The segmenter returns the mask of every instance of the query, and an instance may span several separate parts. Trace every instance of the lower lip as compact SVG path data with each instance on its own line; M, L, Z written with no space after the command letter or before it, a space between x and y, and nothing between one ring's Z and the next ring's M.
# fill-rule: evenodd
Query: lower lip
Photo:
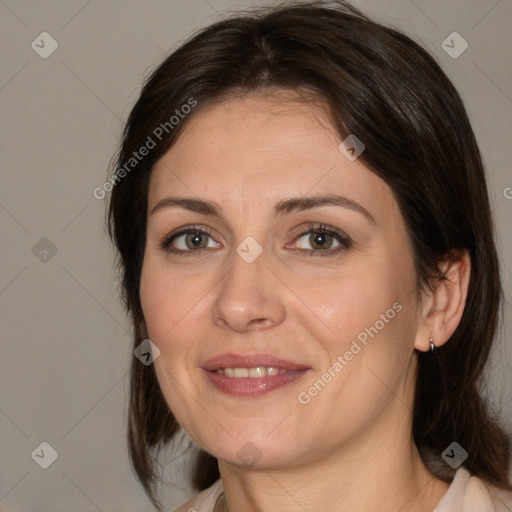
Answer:
M267 376L259 378L229 378L212 371L203 370L215 388L224 393L235 396L246 397L252 397L259 396L284 387L296 381L304 376L310 370L301 370L296 373L280 374L273 376Z

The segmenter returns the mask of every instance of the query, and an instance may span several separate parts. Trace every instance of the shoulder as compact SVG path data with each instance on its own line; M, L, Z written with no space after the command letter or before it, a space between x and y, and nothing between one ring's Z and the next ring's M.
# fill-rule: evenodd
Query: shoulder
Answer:
M470 476L463 509L462 512L488 512L510 512L512 509L512 492L495 487L474 476Z
M219 479L206 489L192 497L191 499L174 510L173 512L213 512L216 502L222 493L223 489L221 480Z
M454 510L460 510L460 512L508 512L512 510L512 492L503 490L487 483L483 480L470 474L464 467L459 467L447 492L434 511L435 512L451 512Z

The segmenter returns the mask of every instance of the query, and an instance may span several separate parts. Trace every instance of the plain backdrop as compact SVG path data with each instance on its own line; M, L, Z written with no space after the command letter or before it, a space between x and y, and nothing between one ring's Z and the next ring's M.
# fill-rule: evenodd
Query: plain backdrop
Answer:
M0 0L1 71L0 75L2 187L0 197L1 244L0 297L2 336L0 363L0 509L15 512L153 511L130 468L125 439L128 382L127 372L132 354L127 320L121 308L112 266L113 252L103 228L105 202L94 197L92 191L105 182L108 163L117 146L123 122L137 98L144 77L194 30L226 16L231 11L263 2L216 0L45 0ZM432 53L458 89L464 101L486 163L490 192L496 217L507 299L504 322L488 373L487 393L508 429L512 433L512 398L510 382L512 317L510 307L512 236L510 225L512 206L511 144L512 126L511 46L512 4L509 0L366 0L353 3L374 18L404 31ZM171 510L193 493L187 481L187 457L177 453L164 460L169 479L178 483L166 486L165 510ZM443 41L455 31L457 50L467 42L468 48L455 58L443 49ZM59 45L49 57L44 53ZM43 470L44 460L53 464Z

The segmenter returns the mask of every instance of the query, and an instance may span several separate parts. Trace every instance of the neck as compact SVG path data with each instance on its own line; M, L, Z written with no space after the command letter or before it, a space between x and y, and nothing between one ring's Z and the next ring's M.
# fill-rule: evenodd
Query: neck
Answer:
M395 421L387 424L388 428L362 432L347 445L309 462L280 468L246 469L219 460L219 469L223 483L225 500L219 503L218 510L232 512L268 512L279 510L284 512L302 510L310 512L345 512L357 510L378 510L382 512L432 512L450 485L433 476L423 463L417 449L412 440L410 418L402 416L402 423L396 421L404 404L395 399L385 414Z

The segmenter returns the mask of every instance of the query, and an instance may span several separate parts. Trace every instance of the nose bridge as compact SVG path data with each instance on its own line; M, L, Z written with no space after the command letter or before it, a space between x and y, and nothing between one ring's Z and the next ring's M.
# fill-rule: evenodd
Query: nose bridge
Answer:
M247 301L247 304L256 302L262 299L265 295L266 282L269 278L270 272L265 268L268 262L268 254L264 254L261 249L259 254L255 254L256 246L250 240L243 240L236 248L233 252L229 261L230 269L225 278L221 288L222 293L232 300L241 301Z
M241 242L232 253L229 263L230 268L222 280L215 299L212 312L214 322L230 327L235 330L243 331L256 319L259 324L270 325L283 321L284 305L280 302L282 298L275 288L278 284L274 275L267 267L268 263L268 255L254 238L248 237Z

